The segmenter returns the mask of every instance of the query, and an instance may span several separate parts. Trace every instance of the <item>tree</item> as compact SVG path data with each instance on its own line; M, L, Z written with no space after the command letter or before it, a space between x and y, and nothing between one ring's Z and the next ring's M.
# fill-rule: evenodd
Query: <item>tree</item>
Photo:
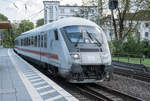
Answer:
M119 49L122 49L125 41L129 35L129 34L134 35L132 34L137 34L137 35L139 34L137 30L137 26L140 20L141 19L137 19L137 17L141 17L142 14L142 18L143 16L143 14L145 15L145 13L141 14L141 10L145 10L147 9L146 5L144 5L147 0L120 0L119 2L119 6L116 10L112 11L113 21L113 26L115 39L114 42L114 47L116 48L116 52L118 53L122 51ZM113 16L117 15L117 19Z
M9 30L3 29L2 32L2 36L4 37L3 41L3 45L4 47L9 45L10 43L10 39ZM8 19L5 15L1 14L0 15L0 21L8 21Z
M0 13L0 21L7 21L9 19L7 17Z
M148 5L144 5L147 0L120 0L119 4L120 4L116 11L115 11L117 14L118 15L117 20L116 20L114 16L114 12L112 12L113 18L113 22L115 37L116 40L123 40L121 41L125 40L125 39L130 33L131 32L135 29L137 24L138 24L138 19L135 23L135 19L137 15L141 10L146 9L146 6ZM129 18L129 15L131 12L135 12L131 14L133 15L131 16L130 17L130 19L126 19L128 16ZM131 26L127 26L127 23L124 22L128 22L126 21L128 20L128 21L130 25Z
M19 32L22 33L30 30L34 28L34 26L33 22L31 22L28 20L24 20L20 22L22 23L19 24Z
M36 26L37 27L44 25L44 19L42 18L38 20L37 19Z

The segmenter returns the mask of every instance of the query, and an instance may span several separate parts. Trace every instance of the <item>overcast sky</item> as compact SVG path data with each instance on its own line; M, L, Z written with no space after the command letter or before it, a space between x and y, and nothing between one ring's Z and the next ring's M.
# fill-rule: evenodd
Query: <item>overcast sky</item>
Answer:
M42 18L43 18L44 14L43 16L43 10L40 14L39 12L43 9L43 1L45 0L0 0L0 13L4 14L5 15L10 19L8 20L19 20L28 19L33 21L34 23L37 19ZM61 5L69 4L72 5L76 3L76 4L81 5L81 3L82 5L81 0L60 0ZM48 0L50 1L52 0Z

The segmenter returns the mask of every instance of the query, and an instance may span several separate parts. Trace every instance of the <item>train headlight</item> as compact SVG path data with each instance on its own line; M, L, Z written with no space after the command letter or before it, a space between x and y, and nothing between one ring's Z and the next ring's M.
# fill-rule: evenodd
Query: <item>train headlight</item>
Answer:
M79 59L79 54L74 54L73 57L75 59Z
M79 54L72 54L71 56L75 59L79 59Z
M85 39L85 43L90 43L89 39Z

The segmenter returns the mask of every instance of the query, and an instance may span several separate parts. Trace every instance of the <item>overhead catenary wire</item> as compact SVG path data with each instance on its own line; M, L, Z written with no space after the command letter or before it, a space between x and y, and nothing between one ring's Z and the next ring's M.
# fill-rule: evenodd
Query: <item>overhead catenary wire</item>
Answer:
M43 12L45 10L43 9L42 9L37 12L25 17L25 19L31 19L36 16ZM24 4L25 13L26 15L29 10L27 3L24 3ZM14 2L13 1L11 2L16 9L19 10L19 6Z

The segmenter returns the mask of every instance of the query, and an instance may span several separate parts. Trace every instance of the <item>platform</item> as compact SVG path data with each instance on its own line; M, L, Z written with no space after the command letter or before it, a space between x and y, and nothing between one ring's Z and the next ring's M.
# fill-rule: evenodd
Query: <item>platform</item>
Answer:
M1 48L0 51L0 101L78 101L77 99L60 87L54 82L47 77L31 65L29 64L21 58L11 49L7 49Z

